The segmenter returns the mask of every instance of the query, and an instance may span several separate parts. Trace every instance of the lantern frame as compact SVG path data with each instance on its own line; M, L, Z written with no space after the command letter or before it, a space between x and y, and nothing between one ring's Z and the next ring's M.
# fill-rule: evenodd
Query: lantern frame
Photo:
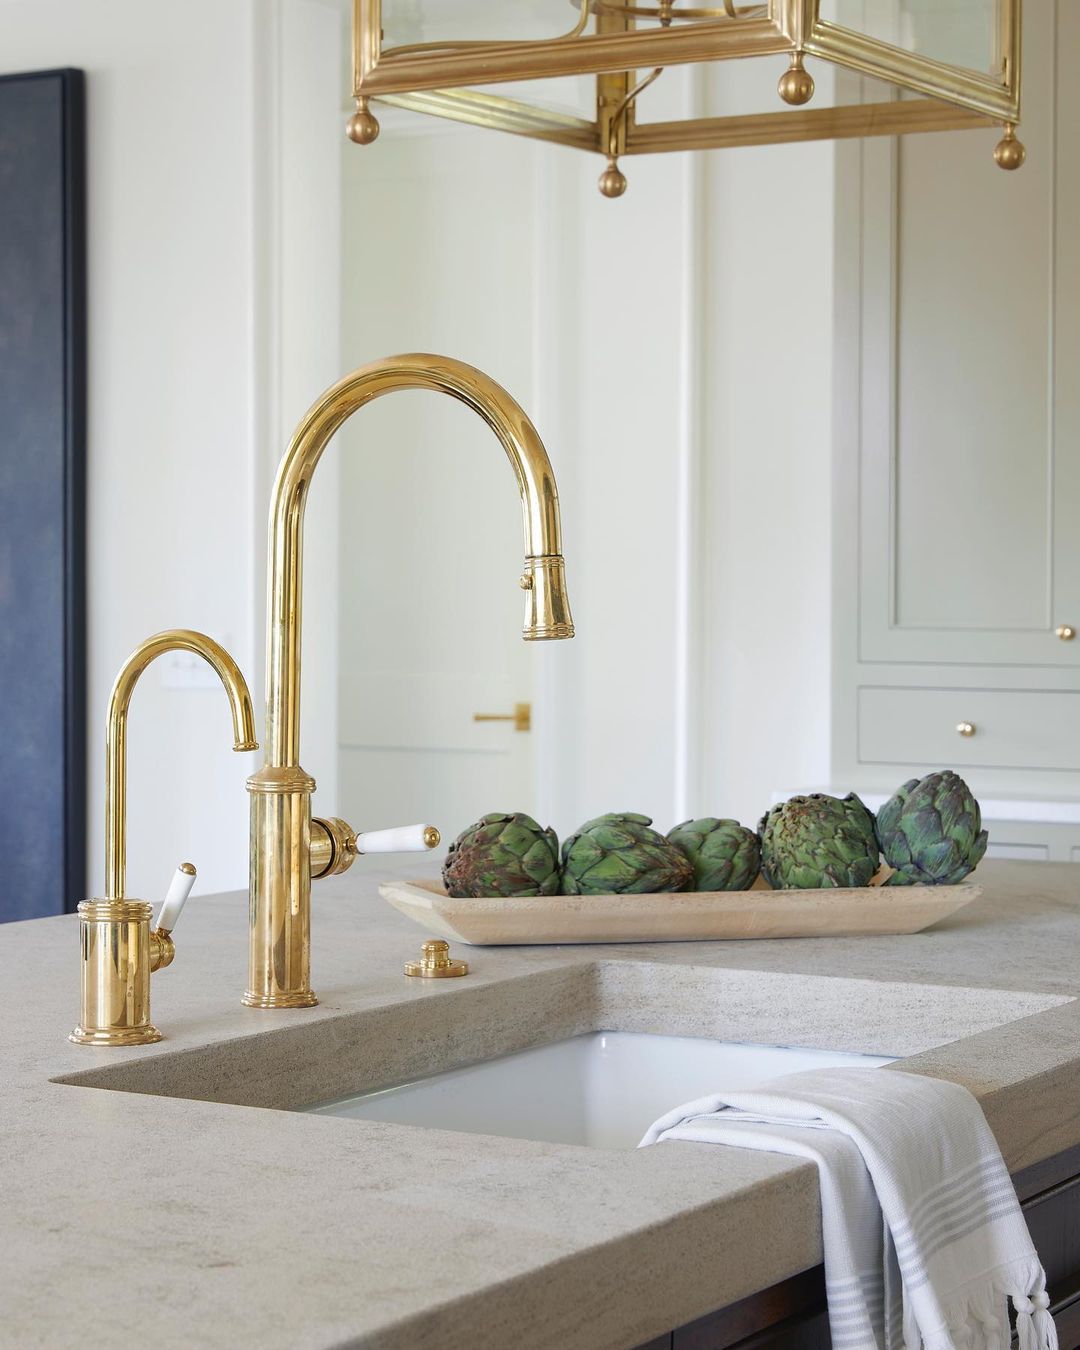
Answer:
M353 96L366 134L349 134L365 144L379 133L367 107L373 100L462 122L614 156L1003 125L1016 153L1003 159L1023 159L1012 132L1020 118L1021 0L996 0L994 73L982 73L906 50L820 17L820 0L768 0L749 9L724 0L725 17L636 28L637 14L664 11L677 20L676 0L647 7L636 0L582 0L582 26L591 13L596 30L541 40L425 43L398 49L384 48L382 34L383 0L353 0ZM774 112L649 122L635 116L635 72L655 67L787 54L794 71L808 55L921 97L820 108L785 108ZM590 74L597 75L596 118L590 120L473 87Z

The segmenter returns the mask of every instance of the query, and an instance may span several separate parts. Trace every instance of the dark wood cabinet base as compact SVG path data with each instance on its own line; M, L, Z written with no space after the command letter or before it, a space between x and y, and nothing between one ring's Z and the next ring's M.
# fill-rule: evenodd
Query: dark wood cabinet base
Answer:
M818 1266L757 1294L709 1314L639 1346L636 1350L828 1350L831 1345L825 1296L823 1267ZM1046 1272L1061 1350L1080 1350L1080 1146L1016 1174L1014 1179L1029 1228Z

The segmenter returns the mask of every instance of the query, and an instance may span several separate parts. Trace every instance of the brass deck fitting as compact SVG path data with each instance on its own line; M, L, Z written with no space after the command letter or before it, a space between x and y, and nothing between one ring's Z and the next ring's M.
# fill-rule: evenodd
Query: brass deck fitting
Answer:
M89 899L79 904L81 956L81 1018L68 1039L80 1044L116 1047L152 1043L162 1038L150 1019L150 973L170 965L176 952L170 933L195 878L195 868L189 863L181 864L162 909L159 928L151 930L152 905L125 896L126 864L127 715L132 694L140 675L155 657L172 650L185 650L203 657L221 678L231 703L235 751L257 749L252 703L245 679L228 652L212 639L193 630L169 630L149 638L134 651L119 672L110 697L106 742L105 899Z
M468 972L468 966L466 962L449 958L449 945L445 940L428 940L423 944L421 960L405 962L404 970L405 976L427 978L447 978L465 976Z

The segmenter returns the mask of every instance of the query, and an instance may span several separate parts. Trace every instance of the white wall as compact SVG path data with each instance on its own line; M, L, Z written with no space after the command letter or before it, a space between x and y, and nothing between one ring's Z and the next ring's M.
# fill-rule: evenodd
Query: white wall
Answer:
M713 152L706 157L705 245L700 274L704 309L702 339L703 652L701 705L702 785L694 812L736 816L753 825L777 792L828 779L829 765L833 391L833 142ZM749 100L753 63L734 63L710 79L710 111L734 113ZM830 99L831 73L814 63L819 100Z
M90 770L88 894L102 885L102 734L108 693L117 668L135 644L162 627L195 626L225 642L250 678L261 724L264 529L271 463L281 451L283 421L292 420L335 371L336 320L315 312L337 293L325 263L309 271L310 231L336 242L337 15L311 0L189 0L182 7L158 0L4 0L0 5L0 69L7 72L71 65L87 71L89 335L88 537ZM161 663L147 672L135 694L130 727L129 894L156 899L180 857L197 862L202 890L243 886L247 872L246 778L257 757L232 754L229 717L223 692L166 688ZM283 214L284 234L265 207L300 166L307 178L292 187L323 202L330 224ZM323 102L318 135L329 134L335 152L319 165L313 96ZM325 701L322 741L334 745L332 697ZM307 87L287 77L299 55ZM290 127L287 142L270 134L280 123ZM316 343L303 369L296 352ZM333 605L335 568L330 569L327 604ZM333 624L323 622L324 641L332 644ZM318 756L332 773L333 754Z

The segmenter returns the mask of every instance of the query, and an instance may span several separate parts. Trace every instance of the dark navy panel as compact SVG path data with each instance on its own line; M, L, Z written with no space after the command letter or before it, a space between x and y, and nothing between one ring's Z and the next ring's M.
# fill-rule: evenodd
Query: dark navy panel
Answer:
M0 921L65 912L82 898L85 867L85 610L84 577L85 346L83 166L84 146L82 72L65 70L0 77Z

